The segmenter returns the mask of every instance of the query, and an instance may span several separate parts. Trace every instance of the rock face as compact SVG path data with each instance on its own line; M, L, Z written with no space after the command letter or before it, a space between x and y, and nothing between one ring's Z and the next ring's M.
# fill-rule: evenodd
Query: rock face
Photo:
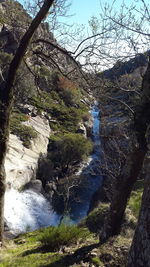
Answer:
M37 134L37 138L33 140L31 140L31 148L29 149L23 146L22 141L16 136L10 133L10 137L8 147L8 151L6 157L5 165L6 173L6 183L10 186L16 189L19 189L35 177L39 157L47 153L48 140L51 132L48 121L46 118L40 116L36 116L34 117L30 117L30 118L26 123L26 125L31 126L36 130Z

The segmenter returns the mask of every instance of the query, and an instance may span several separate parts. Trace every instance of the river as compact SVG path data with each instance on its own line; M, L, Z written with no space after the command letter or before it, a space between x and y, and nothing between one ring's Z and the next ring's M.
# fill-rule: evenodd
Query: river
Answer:
M29 190L23 192L19 192L13 189L9 189L5 195L4 216L7 224L12 233L17 234L19 233L33 230L50 225L58 225L61 216L54 212L49 202L45 199L43 195ZM99 109L96 103L91 110L91 114L93 118L93 130L92 137L94 145L93 154L89 158L86 164L82 166L81 170L80 170L85 178L83 182L78 189L77 193L79 197L80 201L73 201L70 208L69 220L75 223L79 222L83 217L87 215L92 197L95 192L100 186L102 182L102 178L99 173L100 144L100 138L99 129L100 125L99 114Z

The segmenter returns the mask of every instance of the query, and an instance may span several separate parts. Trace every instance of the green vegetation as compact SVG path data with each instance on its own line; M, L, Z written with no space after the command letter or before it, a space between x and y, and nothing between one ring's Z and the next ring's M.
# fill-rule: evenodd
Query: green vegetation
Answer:
M60 249L60 248L64 246L68 246L77 242L77 240L82 239L89 236L90 233L89 233L87 229L86 230L78 227L74 225L70 226L65 225L61 225L57 227L49 227L43 230L42 232L42 229L38 239L41 242L42 246L46 246L51 251L56 251Z
M72 166L77 163L84 159L90 153L92 149L92 143L81 134L73 133L67 133L67 134L56 136L54 135L50 137L49 148L49 158L54 164L55 169L57 167L61 169L61 173L67 171L70 166Z
M28 116L22 113L17 110L14 113L13 111L10 122L10 127L11 133L12 133L18 136L23 143L24 146L28 148L30 147L31 141L33 139L37 137L37 133L36 132L32 127L21 124L21 122L27 121L29 118Z
M85 238L87 243L91 243L96 242L93 236L89 233L87 229L83 229L76 226L64 226L62 225L58 227L51 227L45 228L32 232L27 233L16 238L14 240L6 241L5 246L0 252L0 267L26 267L30 266L35 267L47 266L58 267L65 267L66 263L64 258L66 254L60 253L60 248L64 247L69 246L73 251L77 249L79 245L84 244Z
M91 261L94 265L94 266L98 267L102 265L103 264L99 258L97 257L93 257L91 260Z
M0 51L0 65L3 69L5 66L5 69L8 67L12 59L12 55L4 52Z
M135 184L132 192L128 202L127 208L130 209L130 210L135 217L138 218L141 206L142 196L144 185L144 181L143 179L139 179Z
M47 112L53 120L50 121L50 125L53 130L59 132L75 132L78 128L79 122L81 122L85 117L88 112L88 108L83 104L81 103L76 106L70 106L66 105L63 99L56 91L52 90L49 92L40 92L40 95L35 96L30 99L30 103L35 106L36 106L39 112L39 113L43 110Z
M6 243L6 247L1 250L0 255L0 267L18 267L18 266L22 267L26 267L30 266L34 267L47 266L47 263L52 264L56 262L62 258L62 257L63 256L59 255L59 252L55 253L51 253L51 252L45 250L45 251L41 249L41 244L39 240L38 242L38 236L39 238L41 234L41 230L40 230L34 232L25 234L26 235L21 235L20 237ZM43 232L45 230L43 229L42 229Z
M90 265L99 266L111 266L109 267L120 266L125 267L127 262L127 254L131 243L132 237L120 235L111 239L103 245L98 245L98 241L96 236L89 233L87 229L83 229L75 226L67 226L66 229L63 225L55 228L51 227L45 228L24 234L12 240L7 240L4 247L0 251L0 267L26 267L30 266L35 267L51 267L57 267L74 266L81 267L83 262L84 262ZM92 252L93 248L95 250Z
M128 203L128 207L130 208L133 213L133 214L137 219L138 217L141 205L142 195L143 191L144 190L140 189L136 191L134 191L132 192Z
M30 73L25 64L26 63L22 63L20 66L15 79L14 86L14 90L15 94L13 95L15 96L14 99L15 103L27 103L29 99L36 95L36 88L34 78L32 74ZM9 65L12 59L12 55L4 52L0 52L0 65L2 70L3 68L3 76L5 77L8 70ZM0 80L1 82L2 78L0 75Z
M98 233L101 228L102 228L104 221L104 219L107 213L109 206L109 204L103 203L101 203L98 208L97 208L90 212L88 216L84 219L83 223L87 226L90 231L93 232Z
M6 21L6 19L2 11L0 9L0 24L4 24Z

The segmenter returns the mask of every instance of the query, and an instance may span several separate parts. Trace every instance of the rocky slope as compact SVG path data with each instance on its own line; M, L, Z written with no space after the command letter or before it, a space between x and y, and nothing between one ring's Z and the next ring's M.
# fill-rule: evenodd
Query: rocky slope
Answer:
M79 133L87 137L86 127L90 131L87 123L88 119L83 119L88 115L89 102L87 94L81 86L82 82L80 71L76 70L77 63L69 57L57 50L54 46L60 47L49 28L48 22L41 24L35 34L31 44L30 44L25 58L18 71L14 87L15 93L15 99L11 121L11 130L5 166L6 168L7 184L14 188L19 189L36 176L36 171L38 163L39 157L47 154L50 133L57 135L61 133L63 134L67 132ZM7 73L8 67L17 48L20 40L31 21L31 17L24 9L22 5L15 1L11 1L2 0L0 3L0 80L4 79ZM70 72L70 78L75 81L78 74L78 82L73 82L66 78L61 74ZM38 39L44 39L53 44L43 43L38 42Z
M30 148L26 148L23 144L19 137L13 134L10 134L9 142L8 147L8 151L6 157L5 165L6 171L6 181L8 185L16 189L20 189L21 188L32 179L36 177L36 171L38 164L39 157L42 155L42 156L47 155L47 148L49 141L49 137L51 132L49 124L49 122L44 116L40 116L36 115L38 116L32 117L30 116L28 121L23 124L34 128L37 134L37 137L32 140L31 139L31 143Z

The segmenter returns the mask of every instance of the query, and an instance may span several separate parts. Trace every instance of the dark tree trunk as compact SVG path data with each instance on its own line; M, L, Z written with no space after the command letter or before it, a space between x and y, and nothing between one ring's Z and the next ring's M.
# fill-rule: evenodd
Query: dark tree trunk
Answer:
M130 156L127 161L123 169L122 173L117 179L115 187L115 191L113 192L113 196L108 215L106 218L105 223L100 236L100 242L104 242L111 236L117 235L120 231L123 218L127 203L129 197L133 187L141 170L145 156L146 152L146 149L135 149Z
M129 255L129 260L128 267L132 267L136 266L141 267L149 267L150 265L150 179L149 175L150 167L148 162L148 166L146 166L147 175L146 176L144 186L144 190L142 200L141 209L138 221L138 223L132 243ZM142 97L143 107L144 105L143 110L145 110L144 120L145 120L147 125L147 129L146 136L148 144L149 144L150 140L150 63L149 61L149 65L143 81L143 99Z
M4 241L3 240L4 224L4 204L5 182L5 174L4 163L6 154L8 137L9 135L9 121L13 100L13 93L14 95L13 85L15 78L17 70L26 51L30 41L34 33L43 19L44 19L48 11L52 4L53 4L54 0L45 0L43 5L26 32L21 40L18 48L9 68L8 73L6 80L0 85L0 242Z
M145 182L144 191L143 193L141 209L139 217L138 223L133 240L129 254L129 258L128 267L136 267L134 266L141 267L149 267L150 265L150 187L149 174L146 175ZM150 167L149 170L150 172Z
M136 110L135 114L134 123L134 127L137 138L138 143L138 147L134 149L127 159L121 175L116 179L115 191L113 192L113 196L109 211L105 221L105 224L102 230L100 237L100 242L104 242L111 236L118 234L120 231L123 218L127 203L134 184L135 183L142 168L144 160L147 150L147 145L146 134L148 125L150 122L150 62L149 62L147 70L143 78L142 89L142 94L140 103Z

